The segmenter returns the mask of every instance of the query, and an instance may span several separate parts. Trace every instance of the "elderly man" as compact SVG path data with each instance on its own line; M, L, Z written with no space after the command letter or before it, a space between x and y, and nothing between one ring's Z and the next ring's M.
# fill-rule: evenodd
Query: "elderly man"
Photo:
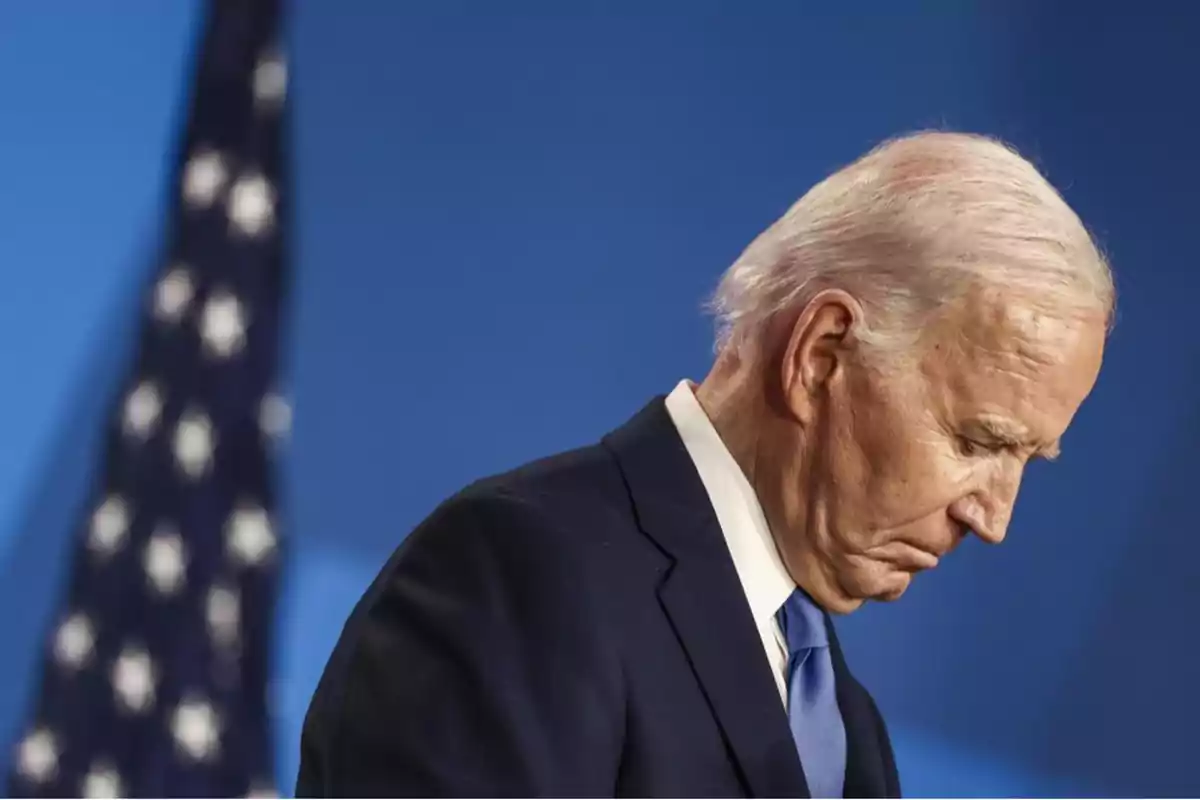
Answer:
M312 702L303 735L298 794L375 795L896 796L901 791L888 735L875 703L846 667L830 619L868 601L897 599L917 573L933 567L970 532L993 544L1004 538L1024 466L1031 458L1055 456L1063 433L1096 380L1113 304L1111 273L1079 219L1030 164L992 139L951 133L923 133L888 142L813 188L753 243L723 277L713 304L720 323L717 362L700 385L684 381L594 446L546 459L472 485L442 505L400 547L352 614Z

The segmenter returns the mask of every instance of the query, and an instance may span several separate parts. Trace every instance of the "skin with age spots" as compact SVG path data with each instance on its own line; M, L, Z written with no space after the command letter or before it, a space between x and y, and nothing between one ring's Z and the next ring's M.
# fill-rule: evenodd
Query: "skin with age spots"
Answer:
M1065 430L1098 377L1107 329L1104 315L1070 311L994 289L976 289L928 325L910 362L887 363L887 357L869 353L855 335L863 323L863 309L852 296L836 289L822 292L777 332L777 345L756 362L730 351L722 354L695 393L757 492L783 560L794 580L831 613L849 613L867 600L894 600L904 592L916 573L933 567L970 532L993 544L1004 539L1025 465L1033 458L1054 458Z

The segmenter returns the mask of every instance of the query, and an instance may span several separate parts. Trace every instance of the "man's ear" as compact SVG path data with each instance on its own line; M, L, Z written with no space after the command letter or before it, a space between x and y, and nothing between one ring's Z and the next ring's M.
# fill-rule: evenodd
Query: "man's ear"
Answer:
M861 326L863 311L861 304L844 290L828 289L820 292L801 310L789 332L780 365L781 394L784 404L797 421L804 425L811 424L821 394L842 376L847 355L855 340L854 333Z

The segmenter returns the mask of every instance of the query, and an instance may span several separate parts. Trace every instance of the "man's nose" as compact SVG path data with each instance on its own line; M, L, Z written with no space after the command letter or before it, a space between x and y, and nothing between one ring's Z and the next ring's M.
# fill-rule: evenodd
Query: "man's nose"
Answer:
M977 491L958 500L950 507L951 515L955 521L964 526L985 542L998 545L1004 538L1007 528L1008 516L985 491Z
M956 503L955 516L982 540L990 544L999 544L1004 540L1011 518L1023 471L1023 465L1015 460L996 464L978 489Z
M1011 516L1011 507L998 507L985 516L985 521L978 527L973 529L976 535L982 540L990 544L999 544L1004 540Z

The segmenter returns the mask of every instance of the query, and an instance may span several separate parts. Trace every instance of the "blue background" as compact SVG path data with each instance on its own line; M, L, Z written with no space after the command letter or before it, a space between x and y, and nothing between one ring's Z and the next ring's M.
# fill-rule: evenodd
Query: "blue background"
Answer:
M1121 313L1102 378L1067 438L1064 459L1029 474L1008 541L996 550L972 543L893 606L873 606L840 623L854 669L879 699L893 733L908 795L1196 794L1200 656L1200 546L1192 493L1193 458L1200 445L1200 343L1194 311L1200 280L1195 261L1200 5L1179 2L831 3L374 2L294 3L292 22L297 261L289 365L297 422L284 465L290 557L279 619L276 703L282 788L291 790L305 705L348 610L393 547L441 498L477 476L594 439L682 377L701 378L709 361L710 326L698 309L718 276L745 244L814 181L890 134L925 126L964 128L1003 135L1035 159L1100 236L1118 271ZM0 642L0 734L14 735L23 721L37 655L62 578L62 559L84 511L103 418L130 353L141 283L153 263L200 5L194 0L8 0L0 5Z

